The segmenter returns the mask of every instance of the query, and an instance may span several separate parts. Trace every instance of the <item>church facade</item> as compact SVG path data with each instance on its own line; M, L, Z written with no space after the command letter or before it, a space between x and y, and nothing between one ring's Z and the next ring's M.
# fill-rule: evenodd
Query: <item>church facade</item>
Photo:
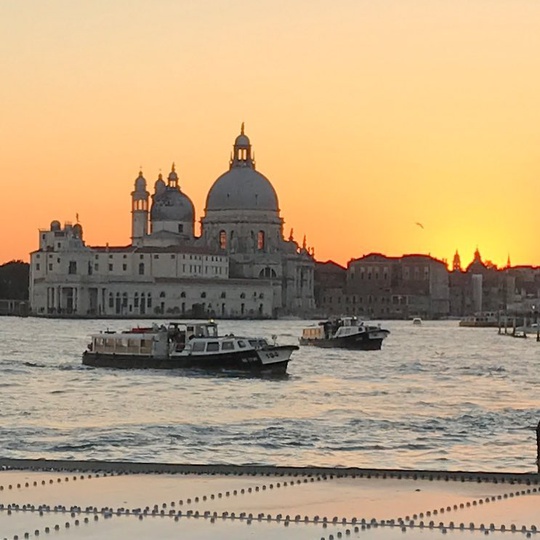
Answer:
M277 195L270 181L256 169L250 141L243 127L235 141L228 170L215 181L207 196L200 236L195 235L195 209L191 200L181 189L174 165L166 180L159 175L151 195L142 171L136 179L131 196L132 231L130 244L126 246L89 246L84 242L82 225L53 221L48 229L40 230L39 249L31 253L30 288L30 306L32 315L55 317L151 317L156 316L250 318L268 318L283 315L307 315L314 309L314 259L307 249L284 237Z

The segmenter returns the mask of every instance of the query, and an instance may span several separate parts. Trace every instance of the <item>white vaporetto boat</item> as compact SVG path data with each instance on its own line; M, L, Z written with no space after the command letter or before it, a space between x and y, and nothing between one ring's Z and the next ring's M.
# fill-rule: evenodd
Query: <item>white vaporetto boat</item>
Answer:
M103 332L91 336L91 342L83 355L83 364L88 366L130 369L174 369L183 368L213 371L239 371L257 373L285 374L292 353L300 347L293 345L280 346L275 343L269 343L265 338L236 336L232 334L219 337L216 322L172 322L167 325L155 325L143 328L138 327L124 332Z

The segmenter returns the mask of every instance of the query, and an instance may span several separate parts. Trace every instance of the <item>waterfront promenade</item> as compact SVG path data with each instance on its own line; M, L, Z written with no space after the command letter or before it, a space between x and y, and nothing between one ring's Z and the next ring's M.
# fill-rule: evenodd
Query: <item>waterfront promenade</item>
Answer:
M540 524L537 510L540 493L538 474L491 473L304 467L172 465L165 464L75 461L14 460L0 460L0 538L17 539L50 536L75 539L168 538L227 539L267 538L314 539L361 538L386 539L405 534L409 538L430 538L466 532L469 537L491 536L501 538L535 535Z

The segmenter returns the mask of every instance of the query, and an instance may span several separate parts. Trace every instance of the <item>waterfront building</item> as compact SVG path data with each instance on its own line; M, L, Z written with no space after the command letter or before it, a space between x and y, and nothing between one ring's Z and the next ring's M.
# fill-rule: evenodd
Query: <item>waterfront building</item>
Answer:
M343 287L331 286L320 292L321 301L320 310L329 315L357 315L363 318L382 319L405 319L417 316L424 318L439 318L449 315L449 299L448 272L445 263L427 255L404 255L400 257L389 257L381 254L373 253L350 261L347 266L346 282Z
M80 223L62 225L55 219L48 229L40 230L39 249L31 253L30 286L31 314L43 316L120 317L168 316L197 317L263 318L289 314L306 315L314 308L314 260L308 250L284 236L277 195L270 181L256 170L250 143L243 126L235 141L228 171L217 179L208 193L200 237L194 235L195 208L188 196L182 191L174 163L166 182L159 174L151 196L142 172L136 178L131 196L131 244L124 246L87 246L83 238L83 229Z

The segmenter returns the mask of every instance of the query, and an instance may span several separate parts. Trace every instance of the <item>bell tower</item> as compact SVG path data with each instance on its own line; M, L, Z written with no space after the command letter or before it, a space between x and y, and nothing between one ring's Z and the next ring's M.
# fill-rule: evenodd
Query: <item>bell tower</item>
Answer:
M131 194L132 200L132 245L141 246L148 233L149 197L149 193L146 188L146 182L141 170L134 184L134 190Z

